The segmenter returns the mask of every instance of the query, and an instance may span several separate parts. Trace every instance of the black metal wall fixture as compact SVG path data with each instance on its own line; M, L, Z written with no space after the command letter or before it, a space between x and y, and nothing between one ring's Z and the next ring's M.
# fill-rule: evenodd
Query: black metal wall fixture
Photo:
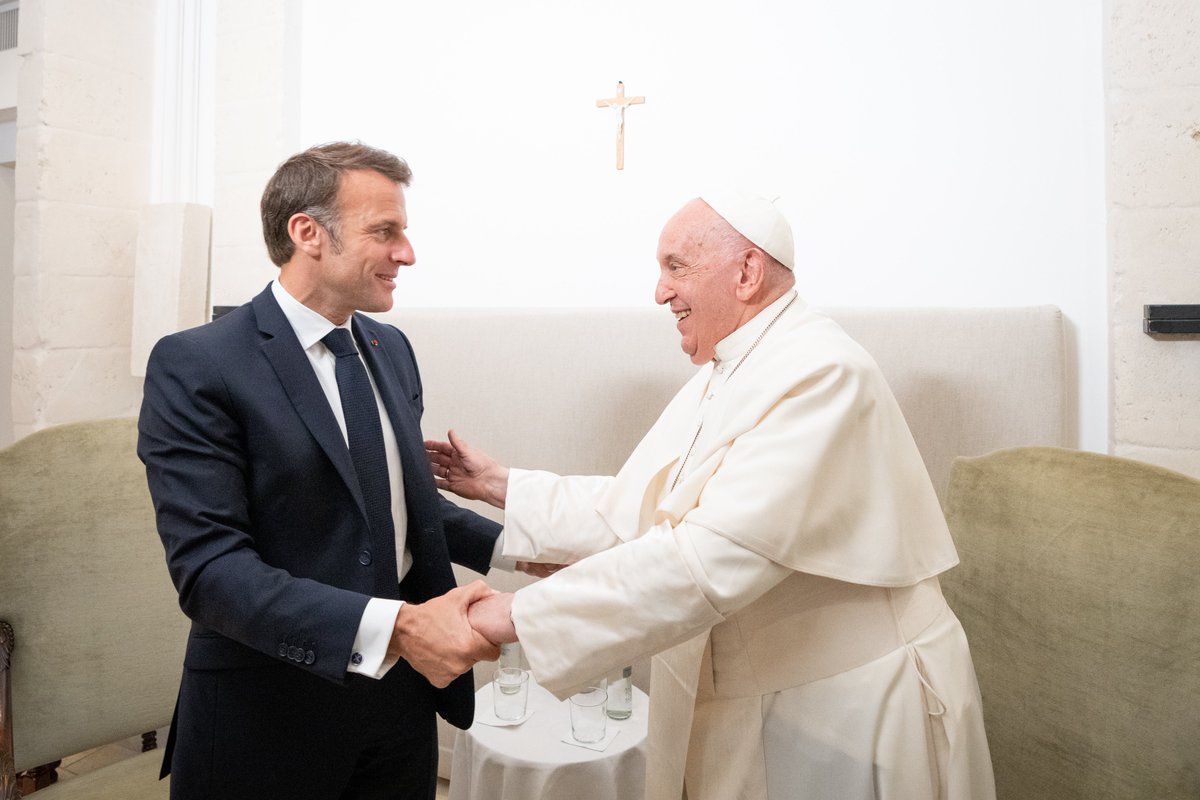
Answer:
M1148 304L1144 306L1143 331L1149 335L1200 334L1200 305L1188 305L1170 304L1156 305Z

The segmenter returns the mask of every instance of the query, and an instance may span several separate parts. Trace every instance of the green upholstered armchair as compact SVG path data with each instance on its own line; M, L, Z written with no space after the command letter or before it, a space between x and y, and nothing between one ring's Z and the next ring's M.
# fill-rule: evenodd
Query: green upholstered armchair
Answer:
M1160 468L1120 458L1054 448L1018 448L955 461L945 508L962 563L943 578L944 593L966 628L979 677L999 800L1073 800L1200 798L1200 481Z
M136 427L133 419L111 419L65 425L37 432L0 451L0 621L12 626L0 648L0 799L17 797L14 773L169 724L177 690L188 623L181 611L167 572L142 465L135 454ZM150 751L37 791L42 800L57 798L167 798L168 781L158 781L160 752Z

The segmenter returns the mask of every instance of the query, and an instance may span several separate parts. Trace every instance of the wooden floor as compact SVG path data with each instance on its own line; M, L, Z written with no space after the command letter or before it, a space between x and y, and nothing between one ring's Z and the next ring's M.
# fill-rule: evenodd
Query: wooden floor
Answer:
M121 742L94 749L68 758L64 758L58 770L60 782L68 781L89 771L101 768L141 752L142 743L140 735ZM448 800L448 782L444 779L439 779L436 800ZM160 746L166 743L167 729L158 730L158 741Z

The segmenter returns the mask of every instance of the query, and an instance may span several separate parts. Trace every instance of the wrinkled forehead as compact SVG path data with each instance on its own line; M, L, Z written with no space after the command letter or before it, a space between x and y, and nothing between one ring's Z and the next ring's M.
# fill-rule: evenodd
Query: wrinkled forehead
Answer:
M694 261L717 247L723 221L707 204L697 198L686 204L667 221L659 237L658 260L662 262L673 257Z

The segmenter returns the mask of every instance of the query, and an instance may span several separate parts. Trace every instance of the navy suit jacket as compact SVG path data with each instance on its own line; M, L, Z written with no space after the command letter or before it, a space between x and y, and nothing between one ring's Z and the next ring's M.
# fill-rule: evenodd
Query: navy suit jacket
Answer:
M353 642L380 564L399 562L373 555L364 504L346 444L306 354L268 287L249 303L204 326L163 338L150 355L140 418L138 451L146 469L168 567L185 614L193 621L184 667L199 669L232 669L268 664L311 672L336 683L345 683ZM499 526L444 499L435 489L419 423L423 408L421 384L411 344L398 329L356 313L351 326L386 408L399 446L408 519L407 540L414 562L402 586L404 599L419 603L454 588L451 560L486 574ZM473 718L473 686L469 672L436 694L436 711L453 725L468 728Z

